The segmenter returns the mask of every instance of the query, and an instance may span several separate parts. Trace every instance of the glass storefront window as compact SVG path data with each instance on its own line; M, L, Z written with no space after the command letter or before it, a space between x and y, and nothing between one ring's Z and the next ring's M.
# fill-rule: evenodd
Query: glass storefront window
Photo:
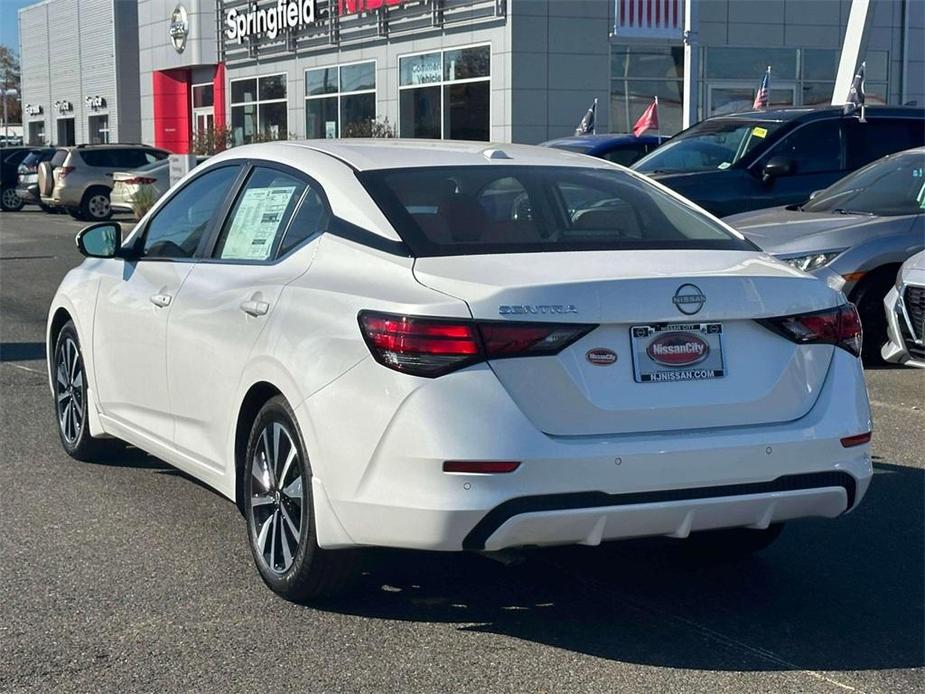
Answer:
M238 145L253 142L258 136L263 139L286 139L288 135L288 108L286 74L231 80L231 123L233 144Z
M793 80L797 78L797 49L763 48L746 48L713 47L706 49L706 60L705 75L707 79L732 79L753 78L758 82L768 66L772 67L771 79L786 80Z
M490 76L490 46L480 46L478 47L445 51L443 56L444 80L449 81L486 77Z
M839 58L839 51L834 49L804 49L802 53L802 80L820 80L834 83L837 74Z
M28 124L28 144L33 145L46 145L45 122L43 121L37 121Z
M715 87L711 85L709 89L709 116L743 112L751 110L756 94L756 88L748 87ZM784 108L794 105L794 93L792 89L775 89L771 88L768 96L769 108Z
M442 82L442 53L428 53L400 58L399 65L400 86L422 85Z
M399 61L399 136L405 137L486 141L490 140L491 58L491 46L483 45L401 57Z
M255 101L257 92L256 84L257 80L254 78L246 79L233 80L231 83L231 103L239 103Z
M428 86L412 89L400 90L400 137L436 139L441 139L441 88L437 86Z
M311 138L360 137L371 135L371 122L376 118L376 65L374 60L366 62L307 70L305 75L306 87L306 137Z
M656 47L652 46L624 46L612 46L611 75L610 126L611 132L630 132L633 125L657 95L659 99L659 117L662 134L670 135L681 129L682 115L683 73L684 60L683 47L679 46Z
M193 85L192 90L192 99L194 108L205 108L212 107L214 103L214 90L212 84L203 84L199 85Z
M91 144L108 144L110 140L109 120L108 115L95 115L88 118L88 128Z

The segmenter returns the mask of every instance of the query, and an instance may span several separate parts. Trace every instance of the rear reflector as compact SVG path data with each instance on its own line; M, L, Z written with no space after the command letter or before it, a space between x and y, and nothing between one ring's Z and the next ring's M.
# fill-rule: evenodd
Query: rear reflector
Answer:
M596 325L578 324L483 322L461 319L424 318L363 311L358 317L362 334L374 358L382 365L401 372L423 377L436 377L473 364L491 359L551 355L556 354L593 329Z
M853 304L847 303L838 307L815 312L758 320L760 324L794 342L801 344L831 344L842 348L856 356L860 356L862 344L862 327L857 310Z
M872 434L870 431L865 433L846 437L841 439L841 445L846 448L862 445L871 442Z
M449 473L463 473L486 474L511 473L519 467L520 462L508 461L445 461L443 464L443 471Z
M142 185L155 183L157 179L149 177L134 177L130 178L122 179L117 179L117 182L120 182L124 184Z

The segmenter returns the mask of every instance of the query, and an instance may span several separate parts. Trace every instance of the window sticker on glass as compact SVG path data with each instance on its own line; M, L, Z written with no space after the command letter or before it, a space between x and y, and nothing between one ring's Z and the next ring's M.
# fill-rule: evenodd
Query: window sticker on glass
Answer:
M295 186L248 189L244 192L229 230L221 255L222 259L265 260L270 256L275 238L285 217L285 213L296 190Z
M765 138L768 132L766 128L759 127L755 127L752 132L752 135L757 138Z

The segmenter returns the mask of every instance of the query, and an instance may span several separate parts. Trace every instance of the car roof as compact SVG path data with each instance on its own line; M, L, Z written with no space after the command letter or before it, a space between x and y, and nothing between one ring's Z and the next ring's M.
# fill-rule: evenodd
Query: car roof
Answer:
M729 120L750 120L768 122L809 121L837 116L843 114L843 106L829 106L787 108L753 111L747 111L716 116L706 119L710 121ZM877 118L882 117L900 117L925 119L925 109L916 107L894 106L867 106L865 110L865 116Z
M665 135L661 136L654 134L644 134L638 137L630 133L610 133L608 134L594 134L563 137L544 142L539 146L550 147L561 147L580 148L588 152L593 152L624 144L642 143L647 144L657 144L668 139Z
M390 139L370 139L353 138L295 141L282 141L248 146L227 151L231 156L258 156L264 148L304 148L325 153L343 162L358 171L383 169L494 164L499 165L596 166L604 167L613 166L606 162L597 163L584 155L552 148L516 144L438 140Z

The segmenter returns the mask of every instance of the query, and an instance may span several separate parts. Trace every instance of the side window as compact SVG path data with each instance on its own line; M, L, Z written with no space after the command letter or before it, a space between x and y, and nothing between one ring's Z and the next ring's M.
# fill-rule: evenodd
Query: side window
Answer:
M104 149L102 150L78 150L80 158L84 161L87 166L94 167L108 167L113 166L112 150Z
M609 151L603 154L602 158L608 161L622 165L627 167L634 163L645 154L645 147L641 145L640 146L626 147Z
M191 181L171 198L158 212L148 225L145 236L143 252L144 257L189 258L194 255L204 232L225 199L240 170L239 166L226 166L208 172Z
M267 167L255 167L239 195L220 235L212 257L227 260L262 261L270 259L306 186L305 182L285 173Z
M848 165L850 169L858 168L886 155L923 145L925 130L919 120L910 119L906 120L869 119L867 123L861 123L854 118L845 122L848 158Z
M326 206L319 194L313 187L309 187L305 193L299 206L289 225L277 255L279 257L284 255L307 239L325 230L329 220L329 216Z
M826 120L810 123L799 127L771 150L770 156L785 156L793 162L795 174L809 174L842 170L841 140L839 120Z

